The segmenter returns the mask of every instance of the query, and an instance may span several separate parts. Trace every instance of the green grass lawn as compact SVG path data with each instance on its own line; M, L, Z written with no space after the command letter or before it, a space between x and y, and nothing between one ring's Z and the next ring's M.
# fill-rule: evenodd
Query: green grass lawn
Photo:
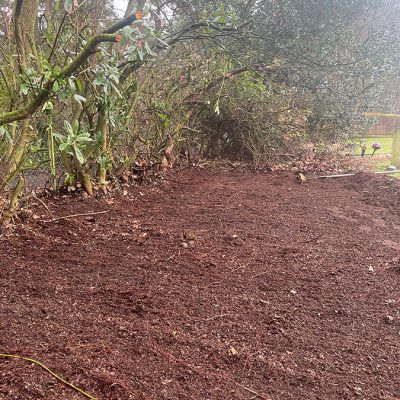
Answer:
M391 165L390 160L391 159L384 159L378 158L380 159L372 159L371 162L371 167L373 171L377 172L381 171L385 171L387 167ZM394 175L396 175L395 173Z
M392 137L367 137L353 140L352 143L358 146L354 150L354 155L359 156L361 153L361 145L365 143L367 146L366 156L363 159L363 163L368 166L368 169L377 172L381 171L385 171L387 167L391 165L390 161L390 157L392 149ZM377 150L374 156L371 157L372 151L372 144L377 142L381 144L381 149ZM392 177L400 178L400 174L393 174Z
M390 158L390 154L383 155L383 154L380 156L374 156L372 157L368 156L369 160L369 167L372 171L377 172L386 171L389 166L391 165ZM389 174L386 176L390 176L394 178L400 179L400 173L395 173L393 174ZM375 153L376 154L379 152Z
M367 145L367 149L366 154L368 155L372 154L372 144L376 142L381 144L381 149L377 150L375 154L377 155L382 154L390 154L392 149L392 141L393 141L392 137L368 137L364 138L356 139L352 142L361 146L361 145L365 143ZM360 147L356 149L355 150L355 155L360 155L361 153L361 149Z

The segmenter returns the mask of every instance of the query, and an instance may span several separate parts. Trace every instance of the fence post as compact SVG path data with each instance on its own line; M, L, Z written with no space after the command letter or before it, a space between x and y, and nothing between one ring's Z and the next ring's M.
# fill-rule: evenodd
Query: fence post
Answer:
M399 131L395 133L394 132L393 137L392 148L391 161L391 165L395 166L396 168L400 168L400 133Z

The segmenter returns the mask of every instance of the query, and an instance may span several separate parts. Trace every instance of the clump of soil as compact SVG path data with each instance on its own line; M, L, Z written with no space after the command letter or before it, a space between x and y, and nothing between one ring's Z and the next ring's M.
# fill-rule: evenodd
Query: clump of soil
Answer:
M362 175L349 179L312 180L300 185L292 174L257 174L240 171L193 170L170 176L166 184L152 186L107 199L62 198L48 203L51 214L40 204L26 223L0 235L0 352L23 355L40 360L64 378L101 400L143 400L326 399L397 399L400 385L399 239L400 216L388 208L389 194L382 194L385 179ZM14 400L83 398L36 366L19 360L0 358L0 399ZM95 211L108 213L55 219Z
M362 194L363 201L371 205L384 207L384 208L394 212L400 213L400 180L389 176L381 176L371 173L361 172L351 177L349 177L346 182L347 187L356 190Z

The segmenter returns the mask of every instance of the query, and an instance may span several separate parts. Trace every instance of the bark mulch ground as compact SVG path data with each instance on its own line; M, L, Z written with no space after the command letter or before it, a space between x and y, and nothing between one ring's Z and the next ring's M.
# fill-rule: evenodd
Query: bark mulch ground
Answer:
M165 184L132 190L113 198L99 200L72 198L53 199L48 204L52 217L40 203L28 221L0 236L0 352L22 355L39 360L66 379L100 400L132 399L139 400L330 399L400 400L400 186L389 179L363 174L347 179L313 180L301 185L289 174L257 174L235 171L194 170L174 174ZM41 368L25 361L0 358L0 399L80 399L84 397L56 380ZM50 219L101 210L108 213L46 222Z

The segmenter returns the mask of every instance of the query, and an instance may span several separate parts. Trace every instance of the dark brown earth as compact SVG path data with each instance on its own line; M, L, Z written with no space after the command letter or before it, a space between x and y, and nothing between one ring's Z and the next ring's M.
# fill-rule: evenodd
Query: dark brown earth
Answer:
M51 218L41 203L27 222L0 237L0 352L33 357L98 399L177 400L284 399L363 399L400 400L400 186L387 179L364 174L348 179L313 180L300 185L293 175L195 170L176 174L164 185L132 190L114 199L99 200L71 198L51 200L49 206L55 217L105 210L110 213L44 223ZM82 395L63 385L39 367L21 360L0 358L0 399L84 399Z

